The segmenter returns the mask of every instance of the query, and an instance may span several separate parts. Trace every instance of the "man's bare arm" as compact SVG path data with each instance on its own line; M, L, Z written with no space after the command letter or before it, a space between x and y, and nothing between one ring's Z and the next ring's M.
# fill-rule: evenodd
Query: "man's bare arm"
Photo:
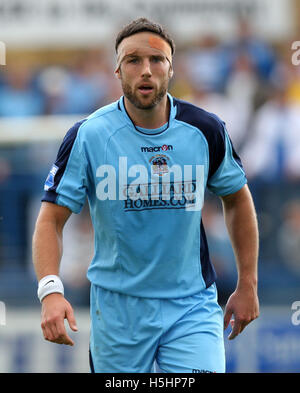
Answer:
M226 329L230 321L232 326L232 331L229 336L229 340L235 338L252 321L258 317L259 313L259 303L257 293L257 268L259 240L256 213L251 194L246 184L242 189L235 193L221 198L222 200L224 215L226 224L234 252L238 271L238 282L235 290L228 300L225 308L224 323L224 328ZM230 319L233 314L234 320Z
M51 203L43 202L37 220L33 237L33 261L36 274L38 280L47 275L53 274L55 275L59 275L59 266L62 255L62 235L64 226L71 214L71 211L67 208Z
M33 255L33 261L36 274L38 281L47 275L59 275L59 267L62 255L62 239L64 226L71 214L71 212L68 208L56 205L51 203L43 202L40 211L37 221L33 237L32 249ZM76 331L77 329L72 307L62 294L57 293L53 293L46 296L42 301L42 320L41 325L45 339L59 344L74 345L73 341L67 334L64 323L64 319L67 319L72 330Z

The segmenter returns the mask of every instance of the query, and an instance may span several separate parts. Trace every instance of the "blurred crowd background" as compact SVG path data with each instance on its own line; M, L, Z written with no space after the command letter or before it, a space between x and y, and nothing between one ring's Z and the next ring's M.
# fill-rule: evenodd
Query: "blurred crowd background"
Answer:
M291 3L294 19L290 37L265 37L257 32L247 18L239 17L236 21L236 35L223 38L212 33L195 35L192 39L178 41L174 61L174 74L169 91L174 96L191 102L217 115L224 120L236 150L242 159L257 210L260 233L259 294L262 305L289 305L299 297L300 281L300 66L293 65L291 45L296 39L300 40L300 17L298 0ZM10 306L38 306L36 295L36 280L32 269L31 242L34 225L40 205L44 182L56 155L61 139L55 138L43 141L41 135L49 132L49 127L43 128L43 124L50 119L64 118L66 126L64 133L77 121L98 108L119 98L122 93L118 81L114 76L115 57L112 50L114 43L113 38L107 42L86 47L64 47L30 50L7 48L7 66L0 66L0 299ZM79 215L72 215L65 232L65 246L61 272L69 300L75 305L87 306L89 299L89 284L85 276L87 267L93 254L93 234L87 205ZM203 217L213 262L218 275L219 301L223 306L234 288L236 280L236 270L233 254L223 219L220 201L207 192ZM34 123L36 138L22 138L22 122L38 119L39 123ZM9 140L9 124L18 124L18 135Z

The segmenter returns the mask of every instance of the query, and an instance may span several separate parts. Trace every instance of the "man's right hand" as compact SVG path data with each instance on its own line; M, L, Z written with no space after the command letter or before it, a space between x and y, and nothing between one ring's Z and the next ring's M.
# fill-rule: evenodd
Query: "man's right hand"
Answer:
M53 342L59 344L63 344L73 346L74 342L67 333L64 322L64 319L67 319L70 327L74 331L78 331L75 319L73 309L70 303L66 300L62 294L57 293L53 293L46 296L42 301L42 318L41 325L43 333L45 340Z

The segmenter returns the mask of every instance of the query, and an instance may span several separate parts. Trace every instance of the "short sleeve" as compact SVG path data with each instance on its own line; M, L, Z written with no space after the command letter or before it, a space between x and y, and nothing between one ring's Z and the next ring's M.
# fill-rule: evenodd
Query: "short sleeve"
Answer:
M81 147L78 131L83 121L82 121L75 124L67 133L59 149L55 162L50 170L44 185L44 190L45 192L42 201L51 202L61 206L65 206L75 213L79 213L81 210L85 202L87 193L87 161L84 153Z
M216 170L210 178L208 178L207 186L210 191L219 196L223 196L235 193L243 187L247 182L246 176L240 159L235 150L228 134L224 126L224 157L222 161Z

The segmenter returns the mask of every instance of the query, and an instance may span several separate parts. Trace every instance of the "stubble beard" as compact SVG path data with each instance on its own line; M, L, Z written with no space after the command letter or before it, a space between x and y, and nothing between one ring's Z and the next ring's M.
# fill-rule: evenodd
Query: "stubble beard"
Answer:
M158 104L159 104L166 94L168 89L169 79L165 80L162 84L158 91L154 90L154 96L150 102L145 103L138 97L137 93L135 93L131 86L122 79L121 80L122 88L124 95L130 102L132 104L137 108L140 109L148 110L152 109Z

